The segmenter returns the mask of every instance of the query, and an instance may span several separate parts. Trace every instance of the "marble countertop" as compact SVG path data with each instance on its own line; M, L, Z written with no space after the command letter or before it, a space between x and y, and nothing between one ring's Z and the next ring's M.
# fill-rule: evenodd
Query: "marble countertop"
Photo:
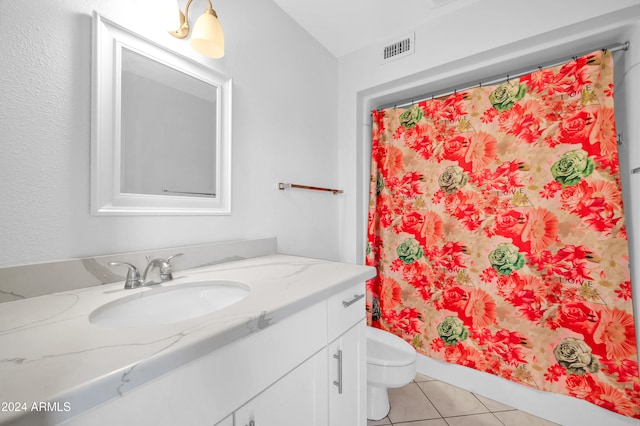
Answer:
M249 295L240 302L207 315L167 325L126 328L106 328L89 323L89 314L103 304L138 292L149 291L159 286L125 290L122 282L58 293L0 304L0 424L34 424L37 415L58 422L125 393L161 375L211 352L216 349L275 323L340 291L374 276L376 270L365 266L285 255L274 254L215 265L176 273L173 281L162 286L176 286L189 281L212 279L240 281L252 287Z

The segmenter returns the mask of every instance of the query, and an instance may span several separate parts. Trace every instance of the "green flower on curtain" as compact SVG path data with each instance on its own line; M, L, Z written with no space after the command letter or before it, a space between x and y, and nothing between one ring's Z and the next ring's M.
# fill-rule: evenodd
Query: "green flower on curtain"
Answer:
M556 162L551 166L551 172L555 180L565 186L573 186L578 184L582 178L589 176L594 171L595 165L592 159L588 157L586 152L580 149L578 150L568 151Z
M524 97L526 93L526 85L517 83L515 84L508 82L497 87L489 96L489 100L495 109L501 112L508 110L518 101Z
M521 269L525 263L525 257L518 251L517 247L509 243L500 243L493 251L489 253L488 258L491 265L500 275L510 275L515 270Z
M399 118L400 119L400 123L404 128L409 129L414 128L423 116L423 110L417 106L413 106L402 113Z
M412 238L404 240L397 248L396 250L398 257L402 260L404 264L411 264L423 256L423 250L418 241Z
M462 168L458 166L448 166L444 171L439 177L438 180L439 185L442 190L443 191L448 194L452 194L456 192L461 188L467 183L468 179L467 175L464 173Z
M587 372L594 373L599 371L600 367L598 360L591 354L592 350L584 341L569 337L563 340L559 345L554 348L553 352L558 364L566 369L567 374L574 374L582 376Z
M450 346L467 339L469 336L468 328L464 326L462 321L458 317L452 316L447 316L441 323L437 325L437 330L440 337L444 342L446 346Z

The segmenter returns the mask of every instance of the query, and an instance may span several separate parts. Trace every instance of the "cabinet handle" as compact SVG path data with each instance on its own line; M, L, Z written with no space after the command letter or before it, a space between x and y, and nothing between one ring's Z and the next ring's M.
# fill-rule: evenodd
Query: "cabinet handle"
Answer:
M338 387L338 393L342 395L342 381L343 383L342 376L342 350L338 350L338 353L333 355L333 359L334 358L338 360L338 380L337 380L332 383Z
M342 303L345 308L349 307L350 306L355 303L361 299L365 297L365 294L356 295L358 294L354 295L353 299L349 301L343 301Z

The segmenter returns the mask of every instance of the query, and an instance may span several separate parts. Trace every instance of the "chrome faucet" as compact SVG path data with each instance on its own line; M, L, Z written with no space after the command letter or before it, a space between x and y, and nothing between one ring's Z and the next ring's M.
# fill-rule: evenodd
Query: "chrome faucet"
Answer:
M147 255L148 263L142 276L142 278L137 268L131 263L120 261L109 262L109 266L115 266L124 265L128 267L127 277L126 275L124 289L132 289L147 285L159 284L159 282L147 281L147 275L154 267L158 267L161 282L171 281L173 278L173 268L170 261L177 256L183 255L181 252L164 259L156 258L151 260Z
M155 267L159 267L159 273L161 282L171 281L173 278L172 271L173 273L173 268L170 262L173 258L183 255L182 253L178 253L169 257L166 259L156 258L150 260L150 257L147 257L148 264L147 265L142 276L142 285L147 285L158 284L152 281L147 281L147 277L149 272Z

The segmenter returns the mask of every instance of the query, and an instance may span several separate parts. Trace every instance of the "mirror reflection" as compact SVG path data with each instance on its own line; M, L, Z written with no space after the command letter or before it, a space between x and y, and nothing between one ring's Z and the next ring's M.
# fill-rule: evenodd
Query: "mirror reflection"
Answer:
M183 196L215 197L216 131L216 87L127 49L122 50L121 102L121 193Z

